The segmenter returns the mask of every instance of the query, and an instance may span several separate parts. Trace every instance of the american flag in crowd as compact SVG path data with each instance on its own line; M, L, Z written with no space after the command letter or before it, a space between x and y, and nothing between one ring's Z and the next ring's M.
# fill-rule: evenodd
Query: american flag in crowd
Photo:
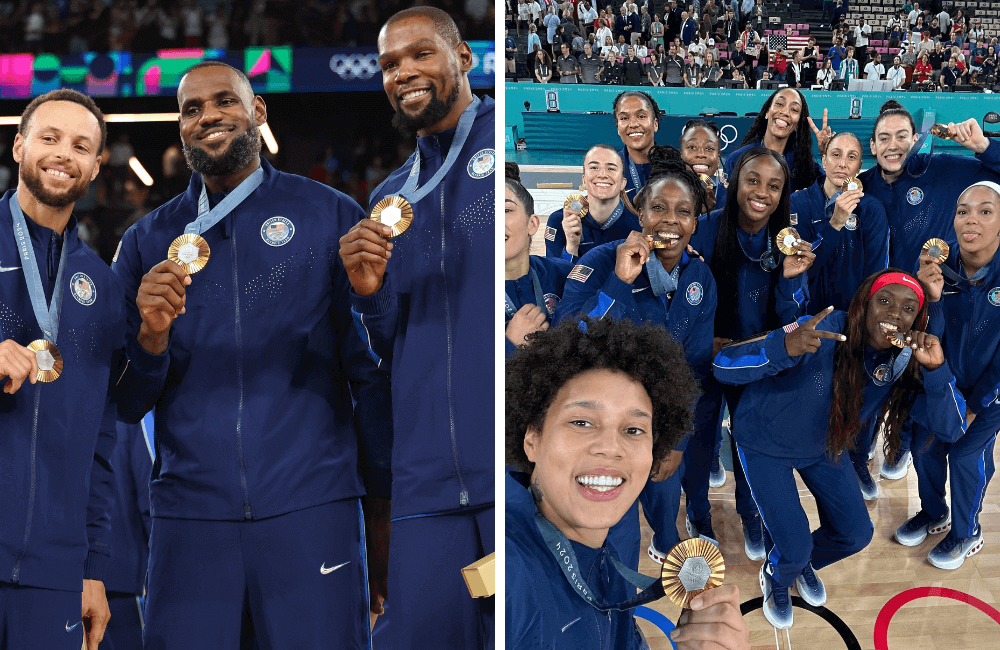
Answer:
M772 34L768 35L768 48L770 52L790 50L793 51L799 50L807 45L809 34L791 35L780 33L778 34Z

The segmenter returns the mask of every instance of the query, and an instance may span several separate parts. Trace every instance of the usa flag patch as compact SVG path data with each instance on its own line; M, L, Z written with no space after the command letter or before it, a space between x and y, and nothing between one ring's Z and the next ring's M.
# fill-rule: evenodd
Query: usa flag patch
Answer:
M545 232L544 234L544 238L549 241L555 241L557 232L555 228L553 227L546 226Z
M573 267L567 278L582 282L586 282L593 271L593 269L584 265L580 264Z

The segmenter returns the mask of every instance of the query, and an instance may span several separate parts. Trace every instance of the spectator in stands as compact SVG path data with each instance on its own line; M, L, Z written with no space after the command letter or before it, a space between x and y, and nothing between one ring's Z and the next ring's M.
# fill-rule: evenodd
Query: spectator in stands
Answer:
M968 40L970 44L970 49L977 47L980 43L984 43L985 32L982 26L981 19L975 17L971 24L971 28L968 33Z
M833 13L833 18L831 24L831 28L836 28L842 24L843 19L847 12L847 8L843 6L842 0L838 0L836 8Z
M918 57L925 53L929 55L933 52L936 45L935 41L931 38L929 33L926 29L920 32L919 41L917 48L917 55Z
M663 24L660 20L659 14L655 14L652 22L650 25L650 47L654 50L664 42L664 33L665 28Z
M865 79L870 80L879 80L883 78L885 74L885 68L881 61L881 54L876 51L873 55L872 59L868 62L864 69Z
M509 31L505 39L505 67L506 73L512 77L516 82L516 61L515 57L517 50L516 39L514 38Z
M701 86L711 88L717 87L722 74L713 52L710 50L706 52L704 62L701 73Z
M736 80L735 72L739 72L741 76L745 76L746 71L749 66L749 60L743 48L743 41L738 39L735 43L735 49L730 56L730 62L733 69L734 76L732 77Z
M902 62L901 57L897 55L894 58L894 64L886 73L886 80L893 82L892 90L897 90L901 88L905 82L906 76L905 68L902 67Z
M802 56L801 52L796 51L793 56L791 63L788 65L785 79L789 86L796 88L803 88L808 87L803 82L803 76L804 72Z
M966 22L966 18L962 9L959 9L955 17L952 22L951 29L951 39L953 44L960 47L964 45L967 37L966 32L967 27Z
M595 32L595 24L598 18L598 13L589 0L579 3L578 13L580 20L580 26L586 36Z
M744 75L738 70L734 69L732 73L732 80L738 84L743 84L736 86L745 89L749 88Z
M828 58L823 61L823 67L818 71L817 76L816 83L822 86L823 90L829 90L833 80L837 78L837 71L833 70L832 59Z
M663 79L664 67L658 54L656 51L650 51L650 61L646 66L646 72L648 80L652 86L663 86Z
M961 82L961 76L957 66L957 59L953 56L948 59L946 66L942 68L939 80L939 85L942 90L953 87Z
M612 30L608 25L607 21L602 19L598 21L599 26L595 33L597 43L603 48L609 38L613 44L614 39ZM603 57L603 50L602 55Z
M42 3L36 3L32 5L31 12L24 18L24 31L23 36L25 45L30 52L36 54L40 51L43 39L43 35L45 30L45 21Z
M537 0L533 0L529 4L532 22L537 28L541 28L543 25L541 21L543 16L541 6Z
M546 13L543 19L543 24L546 29L546 33L548 50L554 58L557 54L555 47L556 43L556 33L560 23L560 19L557 13L557 8L553 5L548 8L548 13Z
M663 61L664 72L663 77L664 85L668 87L684 87L684 62L683 58L678 52L676 44L670 43L667 57Z
M681 31L680 33L682 42L685 48L696 39L697 27L694 20L690 18L687 12L683 12L681 16Z
M604 56L604 61L600 73L600 79L602 84L611 85L621 85L621 67L618 61L617 51L611 48Z
M728 45L731 51L734 43L738 40L740 34L740 30L738 22L734 17L733 10L730 8L726 10L726 16L723 22L723 27L722 32Z
M767 8L763 5L762 0L756 0L756 3L751 10L748 22L752 23L753 27L759 35L763 36L768 20L768 13Z
M640 18L641 40L649 42L650 37L650 30L652 21L645 5L640 8Z
M627 50L627 57L621 62L622 72L622 85L633 86L641 86L644 75L644 64L636 55L635 47L629 46Z
M602 66L602 62L600 56L593 51L593 46L589 42L584 45L584 54L578 59L582 84L596 84L600 83L599 72Z
M579 59L583 54L584 50L584 46L587 41L578 33L573 36L570 48L572 54Z
M687 51L688 56L693 58L695 63L700 67L704 62L704 53L707 49L707 41L700 39L693 42L688 46Z
M832 46L826 55L825 59L831 61L833 69L839 73L840 65L841 61L846 57L846 51L844 47L844 42L842 37L837 37Z
M186 47L190 48L197 47L200 43L202 31L202 17L201 8L191 0L183 0L181 11L181 16L183 23L183 29Z
M719 64L720 60L719 52L716 43L714 39L710 38L706 44L705 55L707 56L710 52L713 57L713 61L717 64Z
M907 32L906 27L908 23L905 12L901 10L898 16L890 19L886 27L886 31L888 34L888 48L897 48Z
M609 52L613 52L616 58L620 53L617 46L612 42L612 36L606 36L604 44L601 48L601 54L602 58L606 58Z
M529 26L529 31L527 49L529 53L527 59L527 63L529 72L534 71L536 52L541 51L541 42L537 32L537 28L533 22Z
M854 59L855 48L849 45L846 49L846 57L841 63L839 71L839 78L845 80L845 87L848 87L851 79L857 78L859 68L858 61Z
M830 27L832 23L832 19L834 12L834 0L823 0L823 11L819 28ZM825 22L829 20L831 22Z
M989 54L983 63L981 77L983 78L986 85L993 85L996 80L996 56L992 54Z
M779 81L786 81L788 70L788 56L786 52L779 49L774 53L772 71L772 78ZM762 55L764 51L762 47L762 54L758 61L765 63L769 60Z
M943 50L943 45L940 41L935 43L935 49L929 54L929 61L932 67L932 81L936 86L939 85L939 79L942 69L946 65L949 58L949 54Z
M536 54L535 65L534 70L536 79L538 83L547 83L551 80L553 72L550 58L545 50L539 49Z
M949 40L950 30L952 22L948 11L942 7L941 11L937 14L936 18L941 35L941 40L945 41Z
M986 41L979 41L974 48L971 49L970 54L970 70L981 70L982 65L989 53L988 47Z
M650 51L643 39L640 39L636 47L636 56L645 63L647 62L648 55Z
M855 41L855 55L858 61L867 61L867 51L870 37L872 32L872 28L867 22L866 17L861 17L859 25L855 27L854 31Z
M916 29L917 24L918 20L921 16L920 3L914 3L912 9L908 15L908 20L911 31Z
M811 85L815 83L819 58L819 52L816 46L816 37L810 36L807 41L807 45L800 50L803 68L800 81L803 88L807 88Z
M739 18L741 22L746 23L752 20L754 8L756 4L756 0L741 0L740 7Z
M559 82L564 84L571 83L578 83L578 77L580 70L578 60L571 54L569 46L565 43L561 44L561 52L555 63L555 67L559 73Z
M627 7L624 5L620 7L619 13L615 17L615 33L618 38L624 37L628 38L631 28L628 18Z
M696 61L695 57L690 54L684 67L683 78L685 87L699 87L701 83L701 66Z
M914 49L914 46L912 42L906 42L903 46L905 51L901 51L900 57L904 67L912 69L915 65L917 60L917 55Z
M931 38L936 42L941 43L945 41L946 39L940 28L940 22L936 17L932 19L928 31Z
M517 11L517 31L519 36L522 30L526 31L531 20L531 10L526 0L518 0Z
M930 83L932 78L933 68L929 61L929 55L925 53L921 55L920 60L916 65L912 77L912 83L922 85L926 85Z

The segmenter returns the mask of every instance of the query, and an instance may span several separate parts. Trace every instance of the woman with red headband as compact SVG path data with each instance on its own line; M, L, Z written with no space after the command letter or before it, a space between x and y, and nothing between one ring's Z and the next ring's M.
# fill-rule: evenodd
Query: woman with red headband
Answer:
M733 416L737 451L753 497L761 513L766 531L767 558L759 573L766 617L775 627L786 629L792 626L792 610L788 590L794 583L802 599L816 607L826 603L826 590L815 571L863 550L872 539L873 527L847 454L866 419L886 416L891 453L900 445L899 429L908 415L945 440L955 440L965 432L965 406L937 338L925 332L929 313L923 289L913 276L891 268L868 277L853 297L847 312L827 308L813 317L804 317L763 337L723 348L714 360L714 376L723 383L748 385ZM811 533L807 517L801 506L792 469L797 471L815 498L822 526Z

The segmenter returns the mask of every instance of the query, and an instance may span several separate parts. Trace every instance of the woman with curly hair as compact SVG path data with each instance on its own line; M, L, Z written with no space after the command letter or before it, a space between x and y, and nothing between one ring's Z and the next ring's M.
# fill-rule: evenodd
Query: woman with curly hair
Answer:
M766 527L768 552L759 576L766 618L777 628L786 629L792 626L792 608L787 589L794 584L804 601L818 608L826 602L826 590L816 571L862 550L872 540L873 528L851 464L843 453L851 448L865 420L886 418L890 451L899 447L901 425L910 416L944 440L957 440L965 431L965 406L937 337L925 332L929 313L924 291L914 277L892 268L870 276L854 295L847 313L829 307L813 317L805 316L760 338L723 348L714 360L714 374L721 383L747 386L733 415L737 455ZM821 526L810 533L809 521L801 505L793 471L797 471L816 500ZM900 350L889 339L897 339Z
M712 335L716 304L715 282L708 265L686 253L686 247L696 228L706 200L705 185L673 146L654 146L648 153L652 168L652 176L636 197L642 231L630 233L626 239L602 245L592 250L581 259L579 268L586 269L567 280L563 300L557 309L556 322L583 313L595 318L627 319L637 323L649 322L664 328L684 347L686 360L700 381L709 374L713 348ZM640 496L646 518L655 534L648 551L650 558L662 563L666 553L679 541L676 522L680 499L680 476L677 472L684 446L682 442L670 455ZM638 570L640 547L640 528L637 502L610 536L628 567Z
M726 183L718 178L718 172L721 165L720 128L714 121L707 121L700 119L690 119L682 128L679 144L681 155L685 162L691 165L697 174L708 176L711 180L711 188L705 187L708 191L706 211L711 211L725 203Z
M576 649L598 647L637 650L648 646L629 609L639 577L620 564L616 547L607 540L608 531L629 509L658 463L689 429L697 385L684 359L684 352L663 327L638 326L626 320L567 320L553 328L531 335L529 343L506 362L505 401L506 461L524 471L508 473L505 486L505 584L506 648ZM670 638L681 647L704 647L708 641L725 650L749 650L749 631L742 619L738 587L725 585L700 594L680 619Z
M819 140L819 151L823 152L831 132L826 126L826 117L824 113L824 130L818 129L809 116L809 109L804 96L793 88L783 88L773 93L764 104L741 143L741 147L727 157L723 166L727 176L731 176L736 163L745 151L756 146L764 146L785 158L792 175L791 192L811 186L822 171L813 158L813 132Z

